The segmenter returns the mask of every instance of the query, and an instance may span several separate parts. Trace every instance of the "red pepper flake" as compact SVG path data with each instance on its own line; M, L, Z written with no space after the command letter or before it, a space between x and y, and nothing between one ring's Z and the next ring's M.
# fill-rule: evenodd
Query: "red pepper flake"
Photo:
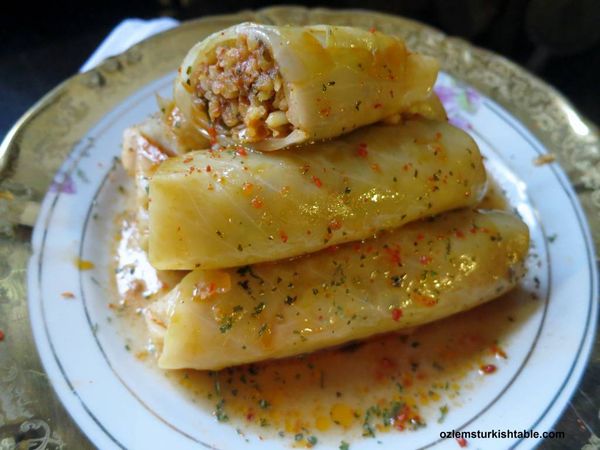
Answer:
M419 380L423 380L427 379L427 374L423 372L418 372L416 376L417 379Z
M436 141L440 141L442 137L442 133L440 132L436 132L435 135L435 139Z
M396 417L394 424L394 426L397 430L401 431L404 431L406 426L407 417L406 414L401 414Z
M253 184L251 183L246 182L242 184L242 189L244 193L248 194L252 191L253 187Z
M432 259L430 256L422 255L419 259L420 264L425 265L431 263Z
M256 197L254 197L251 201L252 206L257 209L262 208L263 204L262 200L260 198Z
M374 163L371 165L371 169L375 171L376 172L381 172L381 169L379 165L380 164Z
M239 146L236 151L236 152L239 156L246 157L248 154L243 146Z
M183 161L183 163L187 164L188 163L192 162L193 160L193 158L191 157L186 157Z
M210 142L212 146L213 145L217 143L217 133L215 128L213 127L209 127L207 130L210 138Z
M423 305L428 307L432 307L434 306L438 303L437 300L433 297L426 295L425 295L418 293L412 293L411 295L411 299Z
M477 227L473 226L470 230L471 235L472 234L476 234L478 230Z
M321 116L328 117L331 113L332 109L331 106L327 106L329 107L322 108L319 112Z
M366 158L368 155L367 144L365 143L360 143L357 151L357 155L362 158Z
M480 368L480 372L483 374L491 374L495 372L496 372L497 368L495 365L491 364L486 364L488 365L482 365Z
M315 185L319 188L323 187L322 186L322 182L318 177L313 175L312 179Z
M483 344L484 343L484 339L481 335L476 333L474 334L466 333L461 336L460 339L461 344L468 345L472 345L479 346Z
M413 419L418 422L420 422L420 418L418 414L415 414L409 406L405 405L394 419L394 427L401 431L405 430L406 428ZM408 384L405 379L401 382L403 386L409 386L413 383L411 380Z
M429 147L433 150L434 156L439 156L437 155L443 156L444 154L444 149L442 145L433 143L435 144L431 144L431 147Z
M383 369L389 370L395 368L396 364L388 358L385 358L385 357L381 359L380 364Z
M0 331L0 341L3 341L5 338L5 334L1 329Z
M456 237L460 239L462 239L466 236L464 234L461 230L457 230L455 233Z
M377 30L375 26L372 26L369 30L370 33L375 33Z
M328 253L334 253L339 249L339 245L333 245L335 246L331 246L326 249Z
M507 359L507 355L505 351L503 349L496 345L493 345L491 348L491 352L496 356L498 356L504 359Z
M397 368L397 364L393 361L386 357L382 357L378 362L376 368L375 366L375 371L374 376L377 381L381 381L390 377L395 372Z
M406 163L405 165L404 163L403 170L405 171L409 171L412 167L412 163Z
M338 230L341 228L342 224L336 217L329 222L329 228L332 230Z
M399 321L399 319L403 316L403 312L402 309L398 308L395 308L391 310L392 318L395 321Z
M211 297L216 294L217 290L217 284L213 281L207 285L200 283L196 284L193 291L193 297L198 298L201 300L205 300Z
M422 241L424 239L424 235L423 233L419 233L417 236L417 241Z
M210 165L207 165L205 169L207 173L208 172L211 172L212 168Z
M279 230L279 234L280 238L283 243L287 243L288 239L288 235L286 234L284 230Z
M400 251L399 247L393 248L388 248L385 248L386 253L387 253L393 265L400 265L401 263L401 258Z
M254 418L254 412L250 411L246 414L246 420L248 421L252 421Z
M458 444L461 448L464 448L468 446L468 443L466 439L461 437L460 438L456 438L456 440Z
M61 293L61 296L66 299L71 299L75 298L75 296L72 292L68 291L66 291Z
M378 109L382 107L383 105L380 103L376 103L373 105L374 109Z

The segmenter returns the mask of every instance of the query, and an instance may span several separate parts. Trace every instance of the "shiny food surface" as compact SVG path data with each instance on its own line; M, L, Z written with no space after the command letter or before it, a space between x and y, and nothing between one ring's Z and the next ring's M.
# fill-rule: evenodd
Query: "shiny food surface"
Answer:
M281 437L300 447L312 446L316 440L336 444L364 437L377 437L380 433L416 430L432 422L443 423L446 417L463 404L468 393L497 370L501 370L511 356L503 349L511 334L538 306L535 296L518 288L488 304L418 328L409 328L398 334L388 334L299 357L268 361L214 371L180 370L166 371L166 375L202 408L211 411L217 421L229 423L243 433L254 433L264 437ZM123 322L127 344L138 358L153 366L160 351L156 339L157 334L164 337L166 323L155 322L149 333L155 337L150 340L142 312L163 297L186 273L157 271L148 265L147 256L140 246L135 220L125 217L119 226L123 232L117 252L119 302L113 305ZM488 208L505 209L507 204L498 186L493 182L480 206ZM144 290L139 288L139 282L147 277L149 281ZM129 270L131 261L135 261L136 271ZM481 235L490 238L489 231L481 231Z
M172 316L161 319L168 324L159 366L166 369L186 368L215 369L250 362L301 354L386 332L424 324L473 307L498 296L514 287L524 272L523 265L529 246L528 228L518 218L503 212L480 213L464 210L441 215L431 220L413 223L370 240L345 244L292 260L246 266L225 271L199 269L190 273L163 301L171 305Z
M296 256L340 243L367 238L382 229L393 228L417 219L460 207L473 206L479 201L485 187L486 176L478 146L466 133L446 123L429 121L409 121L400 125L367 127L332 141L313 144L309 147L263 154L238 147L217 151L194 152L165 161L150 181L150 225L149 252L152 263L159 269L182 269L230 267Z
M197 124L208 136L213 125L208 119L205 103L194 97L195 77L199 66L213 62L215 49L225 48L241 35L266 45L277 70L281 75L287 103L286 116L293 127L290 134L281 138L269 138L251 143L260 150L277 150L289 145L338 136L359 127L373 123L403 111L412 104L426 99L430 94L437 75L438 63L434 58L407 51L403 40L379 32L350 27L321 25L306 27L283 26L279 27L248 23L243 23L215 33L199 43L190 50L180 66L178 78L175 84L175 101L185 115ZM226 127L216 127L217 134L230 134ZM243 138L236 141L244 142Z

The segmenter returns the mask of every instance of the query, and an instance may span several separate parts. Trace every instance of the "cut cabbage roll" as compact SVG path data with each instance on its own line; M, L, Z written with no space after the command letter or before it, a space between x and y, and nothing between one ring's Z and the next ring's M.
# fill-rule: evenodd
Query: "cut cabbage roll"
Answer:
M357 28L322 25L301 27L293 26L272 26L244 23L213 34L193 47L180 66L174 89L174 100L184 115L208 137L225 136L224 142L252 143L254 148L265 151L280 149L293 144L334 137L405 111L410 106L429 97L438 72L436 59L408 51L403 41L398 38Z
M164 161L150 180L150 220L149 259L157 269L186 270L230 267L297 256L336 244L367 238L382 229L394 228L415 220L452 209L476 205L485 189L486 175L477 145L465 132L441 122L410 121L397 126L370 126L331 141L318 143L296 150L284 150L267 154L236 147L220 152L198 151Z
M123 166L129 175L134 177L139 173L149 174L152 167L157 167L160 162L171 156L175 156L182 153L179 150L177 145L170 139L165 131L165 127L161 119L157 117L150 117L141 124L127 128L123 133L121 159Z
M180 154L193 150L208 148L210 145L210 141L196 131L182 113L172 100L168 100L158 97L158 101L161 111L160 116L154 120L143 122L140 127L145 134L155 141L160 142L163 147L169 149L175 153ZM416 106L420 109L428 109L432 114L434 109L438 109L435 105L435 99L429 99Z
M508 213L498 211L486 212L460 210L408 225L370 240L346 244L293 260L214 271L196 270L188 274L174 290L149 308L149 317L154 317L153 326L163 329L157 336L165 338L158 366L165 369L189 368L214 370L239 364L306 353L378 334L421 325L474 307L499 296L513 288L524 273L524 262L529 246L528 228L520 219Z
M126 129L123 134L122 149L122 163L127 172L133 177L138 170L146 172L150 166L155 167L163 160L169 157L183 154L191 150L209 148L209 142L197 133L191 133L189 126L174 103L159 99L159 103L161 107L161 114L149 117L141 123ZM424 108L430 108L430 101L422 103Z
M138 226L141 235L142 247L147 250L148 220L148 183L150 178L162 161L174 156L183 154L191 150L201 148L207 148L210 144L204 138L191 130L188 124L172 101L168 101L158 98L161 113L148 118L140 124L127 128L123 133L121 157L122 164L127 173L134 179L135 193L135 204Z
M163 146L166 136L162 129L163 125L158 118L150 118L142 124L125 129L123 134L121 158L124 169L133 178L135 193L134 200L137 223L143 248L147 249L148 231L148 185L150 177L162 161L177 154L176 150ZM151 136L156 135L158 139Z

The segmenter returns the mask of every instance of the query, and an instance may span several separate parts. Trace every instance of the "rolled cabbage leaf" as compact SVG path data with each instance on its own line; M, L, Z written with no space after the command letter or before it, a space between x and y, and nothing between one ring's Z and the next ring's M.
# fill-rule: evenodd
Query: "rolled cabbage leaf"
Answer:
M381 229L390 229L418 219L453 209L476 205L485 190L486 174L477 145L469 135L447 123L418 120L394 126L370 126L333 140L314 144L297 150L291 149L270 153L255 152L241 147L233 147L223 151L197 151L163 161L149 181L149 255L151 263L159 270L187 270L231 267L297 256L340 243L368 238Z
M225 270L196 270L191 272L168 294L150 307L148 317L152 326L161 330L156 336L164 339L159 365L163 369L189 368L214 370L239 364L306 353L382 333L405 329L443 318L474 307L499 296L514 287L524 272L524 261L528 251L529 237L527 226L512 214L498 211L484 212L460 210L411 224L369 240L347 244L295 259Z
M429 97L438 72L438 62L433 58L408 51L403 41L396 37L352 27L322 25L308 26L274 26L243 23L212 34L194 46L183 60L174 87L174 101L183 114L206 137L226 143L251 143L254 148L264 151L277 150L294 144L334 137L405 111L413 104Z

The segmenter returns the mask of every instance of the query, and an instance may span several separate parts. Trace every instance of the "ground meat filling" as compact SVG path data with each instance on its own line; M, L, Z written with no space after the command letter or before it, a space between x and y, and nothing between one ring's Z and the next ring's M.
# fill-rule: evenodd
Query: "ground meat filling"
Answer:
M213 62L200 64L192 77L197 97L203 100L208 116L214 125L227 129L240 140L251 142L271 137L283 138L292 130L286 115L288 107L283 87L283 82L277 66L270 52L263 43L250 37L239 36L233 45L216 47Z

